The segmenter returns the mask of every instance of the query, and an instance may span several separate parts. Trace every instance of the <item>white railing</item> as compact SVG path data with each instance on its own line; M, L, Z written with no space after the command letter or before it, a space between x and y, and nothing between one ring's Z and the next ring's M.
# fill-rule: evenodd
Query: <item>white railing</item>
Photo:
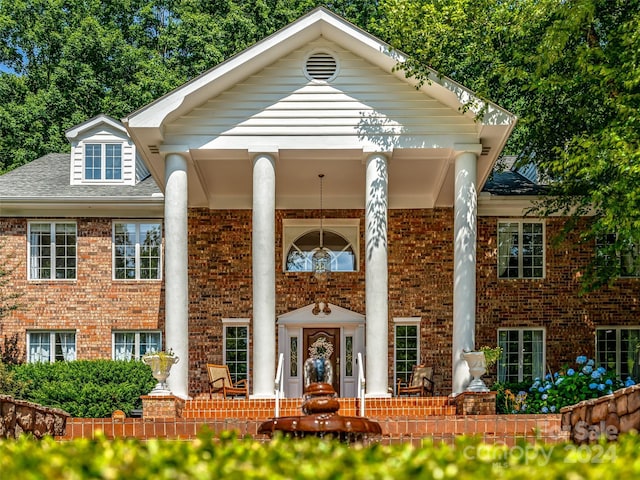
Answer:
M364 418L365 415L365 390L366 382L364 372L364 364L362 358L362 354L358 351L357 358L358 375L357 378L357 395L359 399L359 415Z
M284 398L283 383L283 377L284 373L283 369L284 357L283 353L280 353L278 363L274 384L275 396L275 409L274 418L278 418L280 415L280 399Z

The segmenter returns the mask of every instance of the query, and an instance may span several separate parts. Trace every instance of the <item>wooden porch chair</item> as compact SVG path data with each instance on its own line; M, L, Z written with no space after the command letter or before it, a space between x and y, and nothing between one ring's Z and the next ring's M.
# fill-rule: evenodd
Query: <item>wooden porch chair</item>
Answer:
M434 389L435 385L433 379L433 367L428 367L425 365L415 365L412 370L412 373L408 383L404 382L400 379L398 379L397 390L397 395L407 395L430 396L434 396Z
M207 364L207 368L209 380L208 385L210 398L212 398L213 393L222 393L223 397L232 397L239 396L248 397L248 388L247 381L244 379L239 381L234 384L232 382L229 369L227 365Z

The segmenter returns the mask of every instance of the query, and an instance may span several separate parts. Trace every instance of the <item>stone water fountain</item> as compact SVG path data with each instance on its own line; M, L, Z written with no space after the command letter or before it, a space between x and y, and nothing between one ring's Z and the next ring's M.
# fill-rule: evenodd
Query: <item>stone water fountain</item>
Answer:
M331 364L327 358L307 358L304 367L305 389L302 408L303 415L274 418L261 424L258 430L258 434L265 434L270 437L276 432L280 432L287 436L298 438L310 436L321 437L331 437L347 443L360 442L372 436L381 435L382 431L380 425L376 422L363 417L343 416L337 413L340 407L335 390L332 385L333 372Z

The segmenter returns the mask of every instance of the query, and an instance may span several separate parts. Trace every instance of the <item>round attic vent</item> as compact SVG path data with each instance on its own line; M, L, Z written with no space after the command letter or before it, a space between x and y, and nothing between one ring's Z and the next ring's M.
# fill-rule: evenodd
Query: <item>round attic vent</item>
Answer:
M333 55L325 52L315 52L308 57L305 66L305 73L309 79L316 80L329 81L334 78L337 72L337 61Z

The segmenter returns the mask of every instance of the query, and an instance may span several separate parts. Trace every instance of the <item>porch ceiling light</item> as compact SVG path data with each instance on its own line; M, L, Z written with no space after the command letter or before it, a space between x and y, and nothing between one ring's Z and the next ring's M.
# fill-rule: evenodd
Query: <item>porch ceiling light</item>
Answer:
M324 280L330 272L331 262L331 256L328 250L323 246L323 182L324 174L319 174L320 184L320 220L319 247L312 256L312 270L314 277L318 280Z

